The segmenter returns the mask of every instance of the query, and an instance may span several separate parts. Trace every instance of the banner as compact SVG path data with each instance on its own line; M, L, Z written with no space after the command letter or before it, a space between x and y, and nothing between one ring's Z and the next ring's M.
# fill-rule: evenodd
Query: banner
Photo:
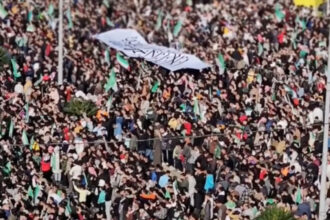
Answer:
M143 58L148 61L163 67L167 69L172 71L176 71L182 69L195 69L199 70L210 67L209 65L193 55L182 53L174 49L147 43L143 37L136 31L132 29L116 29L93 36L97 39L111 47L122 52L126 55L130 57L137 58Z
M294 0L294 4L297 6L301 6L310 7L310 6L317 7L323 3L325 1L323 0Z

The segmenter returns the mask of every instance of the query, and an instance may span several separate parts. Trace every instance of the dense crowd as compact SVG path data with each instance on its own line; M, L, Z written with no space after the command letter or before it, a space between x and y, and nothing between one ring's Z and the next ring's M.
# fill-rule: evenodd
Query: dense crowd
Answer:
M327 47L328 24L325 19L311 10L294 6L291 0L203 0L171 0L165 1L143 0L82 0L64 1L64 84L59 86L57 82L58 52L58 1L46 0L1 0L0 5L0 44L10 55L10 63L0 68L0 168L0 217L6 219L113 219L118 220L181 219L226 220L253 219L269 205L282 207L303 219L315 219L319 202L323 107L326 83ZM203 71L187 70L172 72L140 59L128 59L129 68L123 68L116 59L117 52L94 39L93 35L117 28L131 28L137 30L150 42L193 54L211 65ZM97 107L97 114L70 115L64 111L66 104L76 99L92 101ZM112 69L116 74L116 88L104 89ZM179 20L184 22L177 36L172 32Z

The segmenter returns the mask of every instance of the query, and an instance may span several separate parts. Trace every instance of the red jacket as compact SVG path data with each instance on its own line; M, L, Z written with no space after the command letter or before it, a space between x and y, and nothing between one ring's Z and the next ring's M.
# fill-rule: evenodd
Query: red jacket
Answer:
M50 171L51 167L51 165L50 161L46 162L42 159L41 162L41 170L42 172L46 172Z

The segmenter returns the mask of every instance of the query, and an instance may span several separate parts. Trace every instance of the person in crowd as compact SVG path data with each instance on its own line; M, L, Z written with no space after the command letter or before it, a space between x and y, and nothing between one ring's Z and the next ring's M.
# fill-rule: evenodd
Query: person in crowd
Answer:
M174 1L130 0L82 0L64 1L64 30L63 85L58 85L58 1L50 0L17 1L1 0L0 5L0 44L1 50L0 65L0 219L105 219L109 220L192 219L218 220L231 219L253 219L270 205L281 206L299 218L316 219L319 202L324 103L326 87L328 21L322 16L316 15L315 10L295 6L290 0L244 0L178 0ZM186 69L173 72L144 60L121 56L128 61L129 68L122 67L116 56L119 52L104 45L94 38L95 34L118 28L136 29L148 42L193 54L211 66L201 71ZM115 86L107 87L107 82L115 74ZM329 190L330 174L326 182Z

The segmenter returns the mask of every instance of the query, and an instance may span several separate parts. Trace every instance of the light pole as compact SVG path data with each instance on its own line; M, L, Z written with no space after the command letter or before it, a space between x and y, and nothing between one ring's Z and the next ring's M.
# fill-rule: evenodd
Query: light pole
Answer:
M59 0L59 17L58 42L59 42L58 45L58 85L62 85L63 83L63 0Z
M330 56L330 30L329 28L328 45L328 63L326 73L327 80L326 91L326 96L324 112L323 141L322 161L321 170L321 182L320 197L319 216L319 220L326 220L327 215L326 204L327 188L326 179L327 179L328 151L329 125L329 121L330 89ZM327 2L327 17L329 14L329 4L329 0Z

